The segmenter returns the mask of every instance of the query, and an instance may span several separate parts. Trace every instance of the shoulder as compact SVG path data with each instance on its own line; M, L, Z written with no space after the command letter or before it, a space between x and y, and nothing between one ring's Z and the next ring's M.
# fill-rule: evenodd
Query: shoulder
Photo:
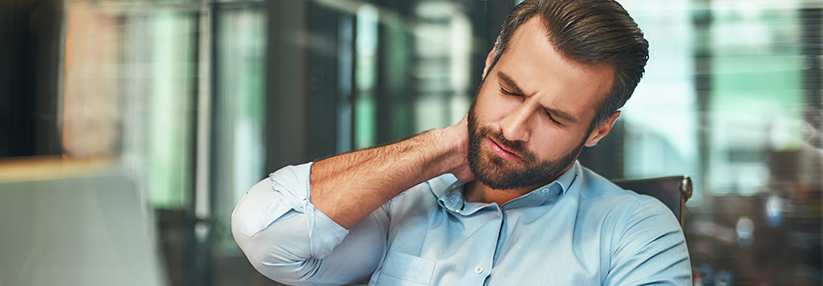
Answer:
M579 182L581 207L585 207L591 211L610 212L619 212L625 215L659 214L663 215L670 214L674 217L670 210L660 201L652 197L646 195L642 195L630 190L625 190L603 177L585 167L581 167L581 173Z
M672 212L661 202L655 198L623 189L590 170L583 168L580 183L580 215L598 223L609 231L602 233L605 244L601 245L604 256L609 256L607 275L603 285L635 285L660 283L674 285L690 285L690 268L688 251L683 233L679 223Z
M580 215L590 221L596 222L609 226L612 231L610 241L616 242L630 238L637 239L636 235L648 236L646 239L651 239L664 233L675 232L681 232L680 225L672 211L657 199L650 196L638 194L630 190L625 190L599 175L586 168L582 168L580 184Z

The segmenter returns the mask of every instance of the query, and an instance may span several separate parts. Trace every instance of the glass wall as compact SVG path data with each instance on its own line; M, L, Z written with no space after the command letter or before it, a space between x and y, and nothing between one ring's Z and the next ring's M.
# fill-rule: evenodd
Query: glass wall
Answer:
M821 185L820 104L820 4L809 1L754 2L715 0L656 3L652 1L624 1L646 33L651 44L651 58L645 79L625 109L624 171L626 177L648 177L669 174L688 174L695 182L695 194L688 204L685 229L695 272L703 285L815 285L821 284Z
M231 211L248 188L278 168L399 139L433 128L442 128L458 122L466 113L479 83L484 61L514 0L468 0L158 1L102 1L68 0L43 11L58 11L51 41L38 41L54 49L33 49L35 57L28 63L58 75L50 78L39 73L11 73L12 64L0 68L0 101L3 112L0 133L11 140L0 145L0 184L78 176L92 177L116 171L133 183L150 238L157 248L157 262L167 285L276 285L252 269L230 235L229 222ZM612 131L597 147L585 149L579 161L611 179L687 175L694 181L694 194L686 204L685 228L696 285L820 285L823 281L823 169L823 113L821 83L823 4L814 0L762 1L720 0L622 0L650 41L650 58L645 75ZM53 128L15 129L11 121L43 118ZM39 19L35 10L5 10L10 19ZM20 100L28 82L37 93L37 101ZM0 45L0 51L27 56L21 48ZM38 79L53 88L35 89ZM31 145L42 146L20 153L20 146ZM14 26L15 35L31 33ZM49 30L33 24L35 31Z

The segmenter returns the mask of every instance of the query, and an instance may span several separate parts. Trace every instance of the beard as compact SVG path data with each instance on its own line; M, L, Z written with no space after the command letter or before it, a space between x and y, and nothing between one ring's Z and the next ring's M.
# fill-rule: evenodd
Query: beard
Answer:
M477 96L469 111L468 118L468 130L469 134L468 155L469 166L476 179L490 188L500 190L510 190L545 184L560 175L577 157L585 144L586 135L581 143L558 160L538 160L535 154L524 147L522 141L511 141L506 139L502 133L497 133L486 126L478 126L475 111ZM508 161L489 152L481 152L484 137L492 138L502 146L519 155L521 160L513 161ZM550 144L549 141L543 144Z

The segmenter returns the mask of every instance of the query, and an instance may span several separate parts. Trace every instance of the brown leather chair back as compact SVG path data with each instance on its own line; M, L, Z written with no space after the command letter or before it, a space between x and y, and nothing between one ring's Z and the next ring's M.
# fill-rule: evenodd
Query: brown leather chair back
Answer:
M620 179L612 181L623 189L632 190L638 193L648 195L656 198L662 202L672 210L682 227L684 222L683 215L685 202L692 196L692 186L691 179L687 176L671 176L657 178L628 180Z

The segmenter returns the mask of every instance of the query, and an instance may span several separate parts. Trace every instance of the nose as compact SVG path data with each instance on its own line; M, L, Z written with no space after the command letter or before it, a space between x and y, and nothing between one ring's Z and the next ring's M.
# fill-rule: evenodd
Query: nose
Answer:
M505 116L501 122L501 127L503 135L507 140L514 141L528 141L530 135L531 129L529 124L533 114L532 109L526 102L520 104L508 114Z

